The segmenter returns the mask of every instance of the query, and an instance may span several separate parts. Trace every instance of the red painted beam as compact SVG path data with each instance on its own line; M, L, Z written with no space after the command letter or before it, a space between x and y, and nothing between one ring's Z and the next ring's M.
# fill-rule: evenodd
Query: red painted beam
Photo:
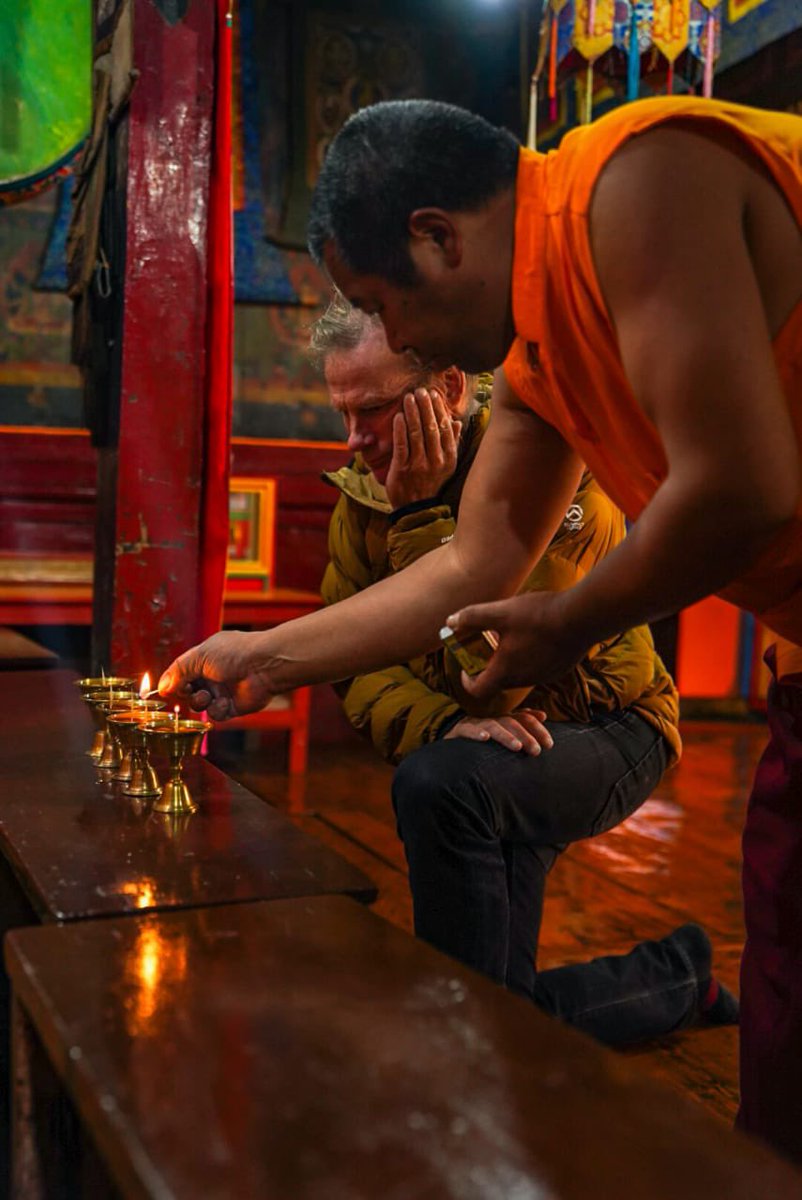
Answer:
M206 320L207 225L214 86L214 4L192 0L182 18L170 25L150 0L133 0L134 64L139 73L129 111L125 296L119 433L114 504L104 502L104 520L114 511L114 562L103 566L114 578L102 580L101 603L112 603L110 667L116 670L157 673L182 649L196 639L199 627L199 549Z

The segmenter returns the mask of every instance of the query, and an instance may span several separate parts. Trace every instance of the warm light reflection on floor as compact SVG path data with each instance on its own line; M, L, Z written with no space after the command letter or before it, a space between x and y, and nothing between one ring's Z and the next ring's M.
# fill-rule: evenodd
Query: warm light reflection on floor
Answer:
M667 871L669 867L671 849L678 841L685 818L684 809L672 802L653 798L648 801L622 825L610 831L601 838L591 840L588 844L588 853L599 858L608 869L617 874L631 873L644 874Z
M623 953L641 938L659 938L687 920L702 923L711 936L717 973L735 991L744 934L740 877L742 823L754 768L767 740L762 722L688 721L682 724L685 752L681 763L667 774L651 799L621 826L597 838L572 845L558 861L549 879L540 942L539 964L545 968L609 953ZM375 880L380 894L373 910L405 929L413 928L403 849L396 835L390 797L392 771L366 742L345 733L340 742L317 743L313 730L308 774L291 781L286 772L286 748L280 735L262 743L255 737L236 751L233 741L222 765L254 791L295 816L302 826L367 872ZM671 1082L731 1124L737 1105L737 1030L692 1030L636 1053L640 1064L656 1077Z

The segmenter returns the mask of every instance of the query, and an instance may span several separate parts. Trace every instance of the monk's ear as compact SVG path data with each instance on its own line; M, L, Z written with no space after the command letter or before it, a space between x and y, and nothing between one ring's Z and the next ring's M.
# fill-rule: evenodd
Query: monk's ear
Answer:
M423 248L423 243L429 243L429 249L435 249L443 256L446 265L450 267L459 266L462 259L463 247L461 234L451 214L439 208L423 208L412 211L408 220L408 228L412 242Z

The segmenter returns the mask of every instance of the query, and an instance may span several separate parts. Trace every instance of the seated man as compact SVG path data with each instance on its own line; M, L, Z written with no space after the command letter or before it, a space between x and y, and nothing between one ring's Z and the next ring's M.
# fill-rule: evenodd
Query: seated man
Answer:
M701 927L686 925L659 941L640 942L629 954L537 973L535 965L546 875L567 843L612 829L643 803L680 752L677 694L644 626L599 646L555 684L534 690L510 712L513 696L491 712L469 714L458 665L444 650L336 685L351 725L369 735L380 755L399 766L393 782L393 801L409 867L417 935L610 1045L621 1046L700 1022L736 1022L737 1002L712 976L710 943ZM487 391L454 366L439 372L424 371L389 351L380 322L336 300L312 330L312 348L323 368L333 406L342 414L354 463L326 476L341 492L330 526L330 560L321 589L326 604L334 603L405 567L453 535L462 486L490 417ZM524 585L525 590L570 587L625 536L623 519L586 472L561 528Z

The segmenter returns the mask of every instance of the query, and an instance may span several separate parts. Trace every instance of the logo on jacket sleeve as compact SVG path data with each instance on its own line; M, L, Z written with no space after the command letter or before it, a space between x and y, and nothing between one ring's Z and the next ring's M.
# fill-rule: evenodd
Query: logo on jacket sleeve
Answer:
M575 503L570 505L566 512L563 524L566 529L571 532L577 532L582 530L584 526L584 508L579 504Z

